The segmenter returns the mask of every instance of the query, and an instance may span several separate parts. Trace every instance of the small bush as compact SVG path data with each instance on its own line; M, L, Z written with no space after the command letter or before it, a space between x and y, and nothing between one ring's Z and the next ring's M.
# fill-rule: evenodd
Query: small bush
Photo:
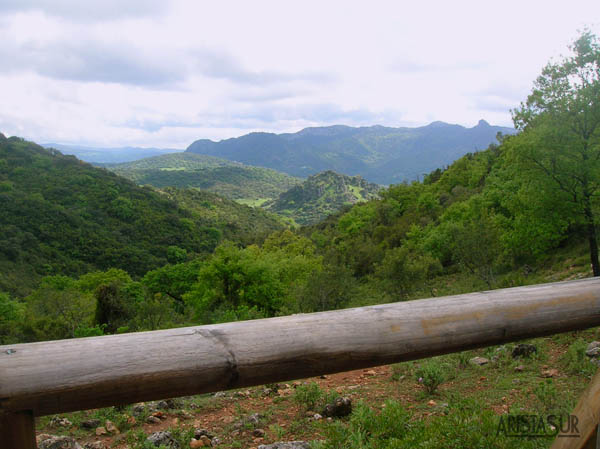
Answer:
M104 331L107 325L97 325L93 327L79 327L75 329L74 334L74 338L80 338L105 335Z
M471 357L472 354L469 352L463 351L456 354L458 364L458 368L463 369L467 368L469 365L469 361Z
M533 392L539 402L538 407L541 412L548 413L557 412L559 401L558 392L554 383L552 379L546 379L545 381L541 382L534 388Z
M586 376L592 376L596 370L596 365L592 363L585 353L587 348L587 344L586 341L579 339L570 345L561 359L561 361L568 371L573 374L578 374Z
M275 435L277 440L283 440L286 434L287 430L283 427L278 424L273 424L269 426L269 430Z
M315 407L321 402L325 395L325 394L316 382L311 382L311 383L300 385L295 389L293 397L294 401L304 406L308 410L315 410Z
M388 449L411 448L431 448L436 449L459 448L536 449L550 446L553 437L544 438L524 439L498 434L499 417L493 412L472 399L465 399L458 394L451 397L452 403L444 416L432 416L427 420L411 420L410 415L399 401L387 401L381 411L377 411L359 401L348 421L335 421L324 428L324 440L313 442L312 449Z
M422 364L420 368L416 372L416 377L419 382L423 384L428 394L432 395L436 392L439 385L444 382L445 378L442 365L435 360L428 360Z
M362 402L358 402L347 424L338 420L326 428L327 440L317 443L313 447L325 449L384 448L406 447L398 445L407 434L409 428L409 414L400 402L390 400L385 403L385 407L379 413Z

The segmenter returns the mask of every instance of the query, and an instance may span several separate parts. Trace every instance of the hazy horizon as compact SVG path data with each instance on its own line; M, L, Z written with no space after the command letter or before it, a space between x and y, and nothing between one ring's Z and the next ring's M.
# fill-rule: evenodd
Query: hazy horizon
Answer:
M184 148L199 137L217 141L254 132L294 132L307 127L328 125L415 127L439 120L472 128L481 118L496 126L512 126L510 111L526 98L543 66L552 59L568 52L568 46L585 26L597 33L600 22L600 5L586 0L573 1L568 8L558 1L504 2L499 6L468 0L449 3L433 1L410 4L378 0L367 5L356 1L291 4L262 0L250 3L227 1L209 5L183 0L149 0L85 2L70 0L6 0L0 4L0 55L6 63L0 69L3 97L0 113L0 132L42 142L101 147L130 146L164 148Z
M154 149L178 151L184 151L194 142L191 142L183 147L176 148L172 147L141 146L131 145L119 145L109 146L76 144L61 142L35 142L43 146L58 145L72 147L77 147L89 149L120 149L124 148L133 149ZM237 138L250 133L271 133L278 134L289 133L294 134L309 128L316 128L320 126L315 126L311 127L305 127L294 131L278 132L259 130L246 132L237 136L225 137L221 139L210 139L199 136L196 140L211 140L217 143L227 139ZM385 126L380 124L355 126L338 123L339 124L324 125L320 127L328 127L341 126L367 128L377 126ZM454 123L442 122L451 125L458 125L467 128L473 128L477 126L481 120L485 121L491 126L503 126L490 123L484 119L480 119L477 123L472 126L466 126ZM407 128L425 127L435 123L435 121L426 124ZM393 126L389 125L390 128L403 128L400 126ZM507 126L510 128L515 128L512 126Z

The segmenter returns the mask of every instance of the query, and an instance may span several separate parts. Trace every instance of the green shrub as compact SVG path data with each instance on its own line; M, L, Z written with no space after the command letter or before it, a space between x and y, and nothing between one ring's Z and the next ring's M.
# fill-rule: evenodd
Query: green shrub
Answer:
M565 366L566 370L573 374L577 374L590 377L595 373L597 366L593 363L592 363L585 353L587 348L587 342L581 339L578 339L568 347L566 352L561 359L562 364Z
M392 377L391 375L392 380L397 381L398 381L405 377L409 375L411 375L411 367L409 363L399 363L391 366L392 372Z
M416 372L416 377L419 382L423 384L428 394L434 394L441 383L442 384L445 380L445 376L443 370L443 366L436 360L426 360Z
M74 333L74 337L77 338L89 337L96 336L100 336L104 335L104 330L106 327L106 325L97 325L93 327L79 327L75 329Z
M325 394L318 384L314 382L309 383L300 385L295 389L293 397L294 401L298 403L306 408L306 410L314 410L316 406L320 403L325 396Z
M469 361L471 357L471 353L466 351L464 351L456 354L458 368L463 369L467 368L469 365Z
M326 428L327 440L316 444L315 447L326 449L383 448L404 447L398 445L406 435L409 428L409 415L400 402L391 400L386 402L382 411L378 413L362 402L357 403L348 423L337 421Z
M561 404L560 398L553 380L551 379L546 379L541 382L534 388L533 392L538 402L538 408L541 413L550 413L559 414L563 412L568 413L568 409L565 407L565 403Z
M399 401L387 401L380 412L372 409L360 401L356 406L348 421L335 421L324 428L325 440L317 441L312 444L312 449L379 449L424 448L442 449L457 448L537 449L549 446L553 437L526 439L516 438L498 433L499 416L492 411L483 407L475 401L458 397L453 398L447 414L431 417L427 420L411 420L410 415Z

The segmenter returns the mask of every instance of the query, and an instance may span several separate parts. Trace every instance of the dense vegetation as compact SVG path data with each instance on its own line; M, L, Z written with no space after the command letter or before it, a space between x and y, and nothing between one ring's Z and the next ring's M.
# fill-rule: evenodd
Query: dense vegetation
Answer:
M300 182L298 179L270 169L259 167L254 167L210 156L188 153L177 153L138 160L133 162L114 165L106 165L108 169L135 182L140 185L148 184L160 188L172 186L177 187L192 187L210 191L231 199L253 204L275 198Z
M210 156L186 152L177 154L159 156L116 165L108 164L106 168L141 185L147 184L160 188L173 186L199 189L212 192L245 204L262 207L301 225L313 224L346 206L375 198L380 187L370 183L358 176L352 177L328 171L310 177L301 184L301 180L270 169L250 166Z
M533 92L514 114L515 125L523 132L519 139L513 141L516 169L522 168L530 180L530 186L552 197L555 205L569 210L567 224L575 222L584 227L589 246L591 263L594 276L600 276L600 263L598 259L598 246L596 233L598 197L600 180L600 45L595 37L588 30L571 47L573 55L560 61L548 64L535 82Z
M185 152L210 155L257 166L269 167L295 176L304 177L328 170L351 175L360 175L371 182L386 185L420 178L425 173L448 164L468 152L484 149L491 143L497 143L496 136L498 132L509 134L515 131L511 128L491 126L482 119L477 126L468 129L461 126L438 122L419 128L393 128L378 126L356 128L345 126L338 126L307 128L299 132L291 134L252 133L247 135L218 142L199 140L191 144Z
M502 137L500 143L478 153L469 153L445 169L435 169L420 182L398 184L381 191L379 199L356 204L317 224L297 230L271 231L277 227L262 213L236 215L227 211L228 220L219 219L219 199L207 193L167 189L161 194L137 187L119 177L17 139L2 139L0 164L3 213L3 285L12 286L6 272L21 275L27 267L38 275L48 274L28 297L15 290L1 296L4 317L0 327L5 341L71 337L92 332L152 329L189 323L206 323L320 310L532 283L547 279L543 273L549 263L567 257L563 264L581 266L579 276L588 275L583 246L587 243L592 266L597 253L593 243L598 203L595 189L599 180L600 128L592 124L600 122L600 50L595 38L586 32L575 44L573 57L544 70L527 102L514 114L521 133ZM577 83L572 70L587 75L585 83ZM265 239L250 236L253 230L271 234ZM551 170L561 162L568 168L557 174ZM563 90L553 97L552 85ZM550 104L554 98L562 98L560 104ZM555 132L559 125L566 127L562 133ZM50 176L60 171L61 179ZM571 91L564 86L575 83Z
M446 168L433 170L420 182L398 184L381 191L379 199L355 204L314 225L295 230L282 229L263 212L247 209L207 192L166 188L161 193L138 187L120 177L16 138L0 138L0 270L0 343L66 338L316 311L599 274L596 229L599 209L600 163L600 45L595 36L585 31L572 47L572 55L547 66L536 81L531 95L513 114L519 134L503 137L484 151L466 154ZM472 364L469 351L390 367L395 385L372 392L378 409L360 401L346 420L315 420L313 412L326 396L317 384L298 384L291 396L262 397L278 394L279 385L235 396L236 414L244 413L237 398L256 395L265 412L259 419L272 420L274 411L300 410L300 417L286 428L274 424L267 429L271 438L303 434L326 439L314 442L314 448L471 447L547 447L552 438L512 438L498 431L501 417L535 413L538 417L568 413L587 379L597 370L586 355L587 342L598 337L597 330L536 340L536 352L527 361L511 353L511 345L478 351L489 359L483 367ZM148 411L137 421L116 408L94 411L96 417L115 420L123 431L142 425ZM245 429L243 423L223 429L225 447L241 447L238 437L250 444L253 429ZM125 438L134 448L148 447L145 433L140 429ZM189 443L194 431L180 427L172 431L184 445ZM363 392L363 386L347 383L334 389L349 395ZM185 400L210 402L229 399L205 397ZM381 397L398 397L382 405Z
M345 207L357 203L377 198L380 186L369 183L359 176L354 177L343 175L330 171L326 171L310 177L301 184L283 193L275 200L264 205L264 207L283 216L291 218L297 223L303 225L314 224Z
M261 209L242 205L235 201L223 197L209 191L194 189L184 189L172 187L166 187L158 191L163 195L172 200L181 207L192 214L194 221L215 227L221 231L223 239L245 245L264 240L265 237L274 232L283 229L284 221L276 215Z
M113 269L85 274L76 279L58 275L45 277L41 285L23 301L4 295L3 300L10 323L5 323L5 339L28 340L71 337L96 332L151 329L190 323L208 323L315 311L424 296L439 295L492 287L519 285L540 280L537 271L551 254L565 244L578 244L583 228L574 220L569 220L568 210L554 209L552 214L533 215L516 199L528 193L528 186L509 172L514 137L506 139L503 145L463 157L446 170L432 172L423 183L401 184L381 192L381 199L359 204L316 225L293 232L289 230L274 232L260 245L242 246L229 242L219 245L212 255L193 259L180 247L169 246L166 256L171 264L149 271L137 282L126 271ZM189 195L204 195L200 192L167 190L166 194L183 203ZM514 190L514 197L501 194L507 186Z
M131 182L102 169L95 168L76 159L16 138L6 139L3 135L0 139L0 215L0 290L20 295L29 292L41 277L47 275L80 275L95 269L122 268L134 276L139 276L172 260L170 252L176 251L190 256L210 253L223 238L248 243L247 231L255 227L265 231L275 229L279 226L276 220L252 209L214 196L202 196L198 206L213 212L202 214L184 208L171 199L176 193L160 194L151 189L138 187ZM188 207L193 210L192 201L187 201Z

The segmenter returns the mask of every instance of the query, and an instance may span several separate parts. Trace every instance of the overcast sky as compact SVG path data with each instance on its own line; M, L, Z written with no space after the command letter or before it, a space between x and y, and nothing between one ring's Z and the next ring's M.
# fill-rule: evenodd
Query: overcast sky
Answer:
M130 145L184 148L198 138L224 139L253 131L294 132L308 126L338 124L355 125L419 126L437 120L473 127L482 118L493 124L511 126L510 110L525 99L542 67L553 57L557 58L585 25L600 35L600 0L408 1L293 1L91 0L0 0L0 133L21 136L33 141L108 146Z

